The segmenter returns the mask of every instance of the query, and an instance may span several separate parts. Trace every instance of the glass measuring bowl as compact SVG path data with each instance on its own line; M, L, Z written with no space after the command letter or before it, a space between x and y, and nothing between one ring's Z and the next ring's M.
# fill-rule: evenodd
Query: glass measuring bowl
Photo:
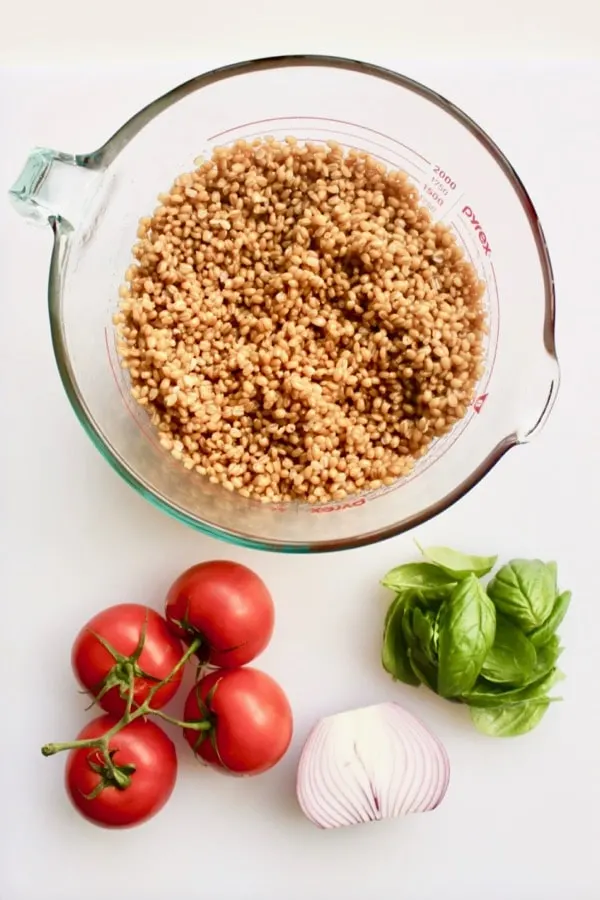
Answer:
M185 83L143 108L95 152L72 155L47 149L34 149L10 194L19 212L51 226L54 236L49 283L49 311L53 345L63 384L78 418L101 453L128 483L154 504L201 531L248 546L291 552L312 552L361 546L405 531L443 510L473 487L511 447L527 441L539 432L553 405L560 378L554 343L554 294L551 268L543 233L531 201L507 159L475 122L443 98L408 78L368 64L326 57L296 56L251 61L215 70ZM486 286L485 299L489 320L485 370L469 413L444 437L434 442L409 476L386 488L327 504L265 504L233 494L186 469L161 448L147 416L130 396L127 372L121 370L111 318L118 305L118 289L129 264L139 218L153 211L158 193L169 188L176 175L193 169L197 156L209 157L216 146L267 135L319 142L333 139L345 147L362 149L390 167L402 169L413 179L434 218L449 225Z

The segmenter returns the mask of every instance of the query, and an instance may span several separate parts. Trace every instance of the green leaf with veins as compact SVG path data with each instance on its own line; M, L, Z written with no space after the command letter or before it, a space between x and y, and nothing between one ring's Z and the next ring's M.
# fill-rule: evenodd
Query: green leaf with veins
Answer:
M553 668L530 684L520 687L509 688L505 685L490 682L482 678L478 679L472 690L463 694L461 700L471 706L486 708L495 708L507 705L518 705L527 701L547 698L548 691L558 682L564 678L563 674L558 668Z
M383 643L381 659L384 669L395 679L417 687L420 681L413 671L408 653L408 646L403 627L403 618L406 613L407 598L400 595L393 602L388 610L384 627Z
M549 707L550 703L548 699L534 700L515 706L502 706L495 708L482 708L470 707L471 718L477 730L489 736L502 737L510 737L523 735L531 731L539 724Z
M456 583L455 579L433 564L425 562L405 564L391 570L382 579L381 584L390 589L397 591L413 590L417 589L422 596L434 600L440 600L449 595Z
M417 639L412 626L412 615L414 608L418 605L419 599L414 593L407 593L402 620L402 630L407 646L409 647L417 643Z
M527 633L542 626L552 612L556 598L555 582L556 578L554 569L540 560L529 560L515 559L500 569L488 586L488 594L498 610L517 624Z
M413 672L420 682L434 692L437 692L437 672L435 667L427 658L423 651L417 646L409 647L408 654Z
M464 554L449 548L440 546L424 548L417 544L421 552L427 561L440 568L446 575L455 580L461 580L472 574L479 578L490 572L496 563L498 556L477 556Z
M412 610L412 629L419 646L427 660L433 665L437 665L437 646L436 623L436 615L430 610L423 610L416 606Z
M439 619L438 659L438 671L437 688L439 694L448 698L457 697L471 690L479 675L482 666L494 642L495 632L495 609L474 573L469 575L458 583L451 596L441 607Z
M399 592L394 599L390 604L387 609L384 621L384 628L383 626L384 636L388 626L389 622L398 604L403 602L407 598L403 594Z
M535 682L546 675L553 669L554 669L562 651L558 636L552 635L549 639L543 646L536 648L536 663L529 683Z
M518 627L505 617L498 614L496 618L496 629L494 642L482 666L481 675L489 681L494 682L519 685L527 683L534 671L536 664L536 651L533 645Z
M537 647L543 646L554 634L562 622L568 610L572 596L570 591L566 591L561 594L557 598L550 614L543 624L530 632L529 637L532 643Z

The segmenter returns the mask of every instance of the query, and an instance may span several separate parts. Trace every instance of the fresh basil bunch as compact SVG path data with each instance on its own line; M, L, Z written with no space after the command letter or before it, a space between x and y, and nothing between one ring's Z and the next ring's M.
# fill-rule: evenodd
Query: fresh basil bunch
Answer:
M395 597L386 614L381 662L393 678L414 686L423 684L442 697L469 705L474 725L483 733L499 736L516 736L532 730L540 721L554 698L549 697L550 689L564 677L556 665L562 649L556 632L568 609L571 593L558 593L556 564L517 558L501 568L485 588L479 579L491 572L498 557L469 556L444 547L421 549L425 561L405 564L389 571L381 583L395 592Z

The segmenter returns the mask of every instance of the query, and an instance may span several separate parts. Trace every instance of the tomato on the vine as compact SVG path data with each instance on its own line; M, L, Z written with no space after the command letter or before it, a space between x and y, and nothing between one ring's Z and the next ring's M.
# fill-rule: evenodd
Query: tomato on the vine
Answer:
M174 744L161 728L147 719L139 718L124 727L108 741L110 765L99 750L87 747L73 749L69 752L65 775L66 789L74 805L88 820L106 827L128 827L146 821L160 810L170 797L176 781L177 759ZM107 733L119 720L110 715L104 715L87 724L78 736L78 740L98 738Z
M82 629L76 639L72 651L72 667L79 682L97 701L101 708L119 717L125 712L131 678L133 680L133 709L142 704L155 684L166 679L180 660L183 652L182 644L172 632L164 618L151 608L138 604L128 603L113 606L94 616ZM152 699L153 708L160 709L174 696L180 685L183 673L181 669L156 691Z
M244 665L252 660L265 649L272 635L274 624L274 604L267 587L257 575L245 566L231 561L212 561L195 565L182 574L171 587L167 596L165 614L175 634L189 642L199 638L202 642L198 654L200 659L217 667L232 668Z
M261 671L251 668L239 668L212 672L200 680L189 693L185 705L184 718L186 722L207 722L211 727L206 731L184 730L185 737L196 754L209 764L239 775L255 775L270 769L283 757L291 741L293 726L292 711L287 697L276 681Z

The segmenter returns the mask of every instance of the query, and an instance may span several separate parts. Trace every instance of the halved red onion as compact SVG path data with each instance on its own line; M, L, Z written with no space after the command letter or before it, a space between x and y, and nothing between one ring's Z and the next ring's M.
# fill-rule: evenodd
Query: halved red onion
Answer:
M387 702L341 713L320 720L310 733L300 757L297 778L297 797L304 814L316 825L322 828L332 828L431 810L437 807L444 797L448 786L450 771L448 756L441 742L414 716L395 703Z

